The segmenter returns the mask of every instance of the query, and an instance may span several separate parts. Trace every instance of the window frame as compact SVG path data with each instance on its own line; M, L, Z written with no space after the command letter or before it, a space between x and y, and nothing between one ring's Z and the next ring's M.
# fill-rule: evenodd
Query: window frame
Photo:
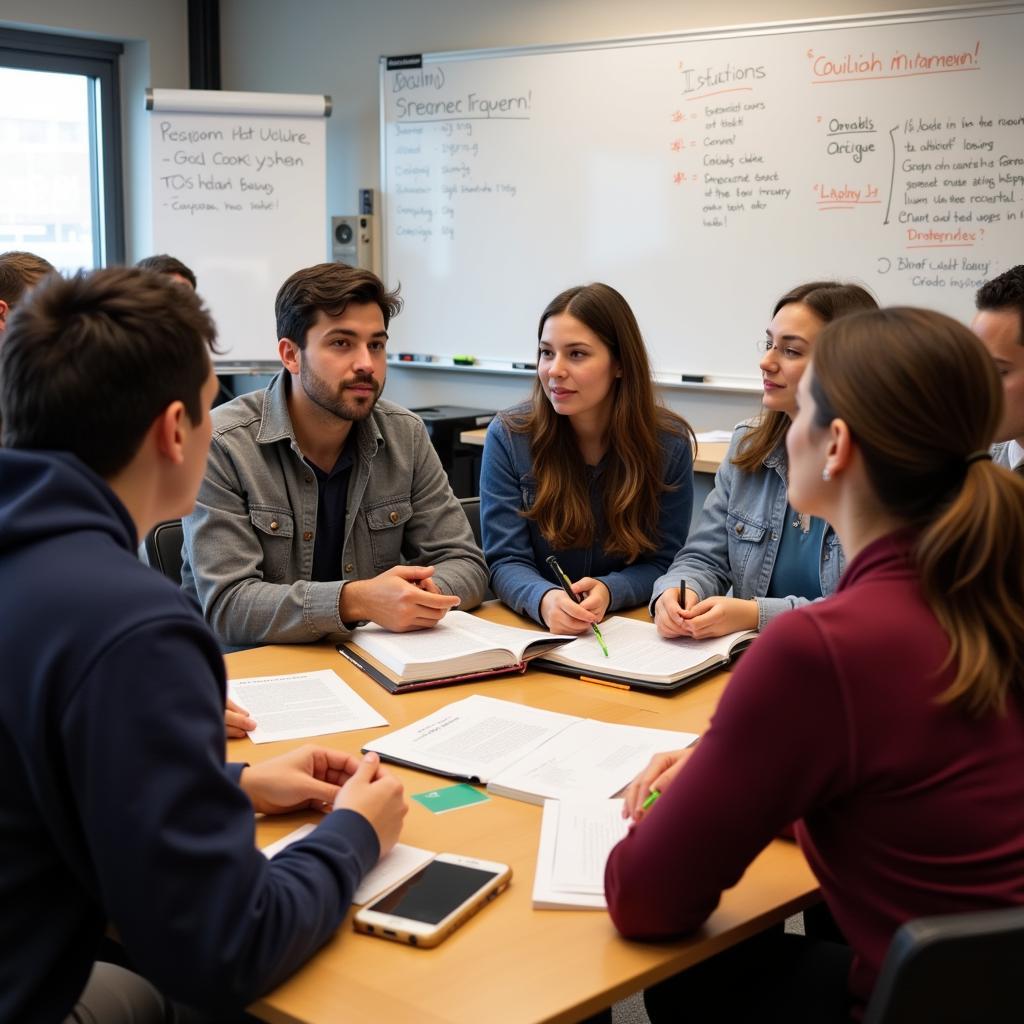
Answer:
M89 93L90 130L95 143L90 145L91 161L93 220L100 230L93 233L93 263L98 267L123 263L125 258L125 229L120 74L120 58L124 51L123 44L112 41L0 28L0 66L36 71L83 75L94 81Z

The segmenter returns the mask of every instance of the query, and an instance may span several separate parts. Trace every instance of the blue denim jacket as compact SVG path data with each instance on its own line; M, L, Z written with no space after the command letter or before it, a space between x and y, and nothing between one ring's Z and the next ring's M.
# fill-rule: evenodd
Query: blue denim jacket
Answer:
M757 472L740 471L732 462L739 442L754 421L748 421L736 427L728 452L716 474L715 486L706 500L698 523L684 548L678 552L667 573L656 581L650 604L652 615L657 598L668 588L679 587L681 578L701 599L733 591L733 597L757 600L759 629L764 627L773 617L787 610L810 602L804 597L766 598L787 517L787 458L784 444L771 453ZM822 596L835 592L844 566L844 557L835 532L826 525L820 554L819 575Z
M484 450L480 485L482 540L494 593L511 608L543 624L540 615L541 598L557 585L544 559L555 552L563 569L573 581L589 575L605 584L611 595L608 611L645 604L649 599L655 579L663 572L687 536L693 500L692 455L687 439L666 434L661 437L664 453L664 480L676 488L662 494L659 518L660 544L657 550L631 564L604 551L600 539L603 511L600 502L602 466L595 467L591 490L599 536L590 548L554 552L534 523L521 517L520 510L532 507L538 486L533 474L528 435L510 430L504 416L521 412L527 407L521 406L496 416L489 426Z

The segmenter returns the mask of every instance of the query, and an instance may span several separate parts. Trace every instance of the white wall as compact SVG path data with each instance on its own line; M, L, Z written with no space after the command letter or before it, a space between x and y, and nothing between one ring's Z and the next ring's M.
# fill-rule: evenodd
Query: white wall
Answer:
M752 0L635 0L444 0L311 0L283 3L278 0L221 0L223 88L294 92L324 92L333 96L335 111L328 124L328 209L337 214L355 212L358 188L379 186L378 57L382 55L557 43L661 33L714 26L847 15L889 10L947 6L934 0L777 0L770 7ZM500 407L511 404L527 390L524 381L485 375L393 368L387 396L408 406L442 403ZM757 410L757 396L672 390L663 397L699 429L727 426ZM552 294L570 282L552 282ZM793 282L779 282L780 293Z
M0 26L99 38L125 43L121 82L127 260L131 262L150 253L149 168L147 124L144 106L144 89L150 86L181 88L188 86L187 0L4 0L0 10Z

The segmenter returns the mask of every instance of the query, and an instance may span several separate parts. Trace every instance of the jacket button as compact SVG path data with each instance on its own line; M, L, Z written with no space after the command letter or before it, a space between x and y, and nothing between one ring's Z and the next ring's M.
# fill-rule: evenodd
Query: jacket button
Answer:
M392 524L397 524L399 517L398 513L396 511L392 511L389 515L389 518Z
M270 522L270 529L275 531L279 529L279 522L275 520Z
M744 531L744 524L737 524L734 531L738 534L742 534Z
M344 566L344 570L346 574L351 574L354 570L354 565L351 563L349 563Z
M304 541L308 542L312 540L313 536L312 532L306 531L303 535Z

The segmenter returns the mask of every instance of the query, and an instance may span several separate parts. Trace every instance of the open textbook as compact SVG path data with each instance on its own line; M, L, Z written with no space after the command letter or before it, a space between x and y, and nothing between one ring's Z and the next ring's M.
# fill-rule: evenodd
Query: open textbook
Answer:
M708 672L727 664L735 653L750 643L757 635L757 631L741 631L710 639L662 638L653 623L613 615L600 625L609 653L606 657L592 634L583 635L538 659L535 666L558 673L587 677L640 689L673 690Z
M394 633L374 624L359 628L352 641L337 646L338 652L363 670L392 693L465 681L481 677L523 671L528 661L573 640L572 636L555 634L496 624L461 611L451 611L432 628L413 632Z
M491 793L538 804L547 799L601 800L616 795L644 768L655 753L686 747L696 738L696 734L635 726L612 724L549 711L477 694L453 703L418 721L366 744L363 751L375 751L385 760L484 785Z
M612 849L628 832L629 822L622 817L623 799L595 801L545 801L542 820L532 900L534 909L603 909L607 906L604 893L604 875L606 862Z

